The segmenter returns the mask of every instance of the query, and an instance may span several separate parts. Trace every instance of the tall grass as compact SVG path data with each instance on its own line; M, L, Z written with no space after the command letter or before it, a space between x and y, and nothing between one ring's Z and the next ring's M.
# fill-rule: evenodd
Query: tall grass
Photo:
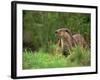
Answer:
M77 46L73 48L70 52L70 54L67 58L67 63L68 65L66 66L90 66L91 64L90 63L91 57L90 50L89 49L85 49L79 46Z
M90 66L90 51L86 49L82 48L78 46L74 48L70 51L70 55L66 57L63 55L59 55L58 53L58 56L55 52L55 54L44 52L41 48L39 51L35 52L25 50L23 54L23 69L30 69L45 68L56 68L67 67L71 67L86 66Z
M23 68L25 69L38 68L51 68L62 67L66 67L66 58L63 56L55 55L57 56L47 53L46 53L40 50L40 51L33 53L26 51L24 52L23 59Z

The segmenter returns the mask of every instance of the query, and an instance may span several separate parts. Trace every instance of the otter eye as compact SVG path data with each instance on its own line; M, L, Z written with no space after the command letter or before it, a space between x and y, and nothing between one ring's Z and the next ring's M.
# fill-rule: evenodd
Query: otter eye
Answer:
M68 32L68 30L65 30L65 32Z

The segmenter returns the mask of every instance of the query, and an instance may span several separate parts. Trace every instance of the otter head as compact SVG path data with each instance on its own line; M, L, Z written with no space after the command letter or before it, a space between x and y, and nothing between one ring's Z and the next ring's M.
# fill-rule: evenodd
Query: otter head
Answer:
M55 32L56 36L57 34L58 40L58 44L57 44L60 48L62 52L64 55L68 54L70 49L71 49L72 45L72 36L70 30L66 28L59 28L61 29L57 29Z
M70 34L70 30L66 28L59 28L61 29L57 29L55 32L56 35L61 38L62 36L63 38L66 32L69 34Z

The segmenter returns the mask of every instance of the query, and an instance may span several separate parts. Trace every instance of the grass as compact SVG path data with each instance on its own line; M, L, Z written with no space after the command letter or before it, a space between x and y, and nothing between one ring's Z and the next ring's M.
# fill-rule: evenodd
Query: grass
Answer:
M35 52L25 50L23 54L23 69L31 69L46 68L56 68L67 67L71 67L86 66L90 66L90 51L86 49L82 48L81 48L78 46L74 48L70 51L70 55L68 57L62 56L64 55L61 55L57 54L59 55L55 54L57 55L51 53L47 53L40 49L39 51Z
M91 56L90 58L91 54L90 56L90 50L85 49L80 47L81 46L78 46L74 48L70 51L70 54L67 58L67 64L69 65L66 65L70 67L71 66L90 66L91 64L90 65Z

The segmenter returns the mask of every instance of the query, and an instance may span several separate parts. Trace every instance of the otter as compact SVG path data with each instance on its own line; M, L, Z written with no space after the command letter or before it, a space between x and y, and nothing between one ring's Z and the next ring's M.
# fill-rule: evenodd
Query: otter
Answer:
M59 47L60 51L62 51L62 52L65 56L67 52L68 54L69 52L72 48L72 47L76 47L74 46L79 45L81 47L85 47L86 43L85 39L84 38L81 34L76 34L72 35L71 31L67 28L59 28L61 29L57 29L55 32L58 37L58 40L56 45ZM58 51L58 48L57 49Z

